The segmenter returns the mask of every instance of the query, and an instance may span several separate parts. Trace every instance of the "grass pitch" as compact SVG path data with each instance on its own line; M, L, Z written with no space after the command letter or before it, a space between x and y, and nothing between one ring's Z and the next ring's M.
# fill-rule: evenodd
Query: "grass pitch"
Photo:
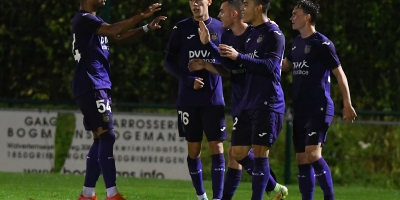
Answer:
M73 175L51 174L36 174L8 173L0 172L0 200L76 200L81 191L84 178L83 176ZM195 192L190 181L167 180L153 179L141 179L117 177L117 183L119 191L129 200L141 199L142 200L196 200ZM400 199L400 190L393 190L374 188L353 187L343 187L335 186L336 200L373 200ZM251 198L251 183L244 182L240 184L233 200L242 200ZM301 200L297 185L290 185L287 200ZM105 188L102 178L100 178L96 190L100 200L105 198ZM209 197L212 197L211 182L205 180L205 187ZM321 191L317 186L314 200L322 200L323 198Z

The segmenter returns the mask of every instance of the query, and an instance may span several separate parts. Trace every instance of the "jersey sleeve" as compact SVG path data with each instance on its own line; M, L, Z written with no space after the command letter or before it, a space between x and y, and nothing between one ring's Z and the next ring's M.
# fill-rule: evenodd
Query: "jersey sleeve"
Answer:
M285 57L288 61L293 62L292 52L293 44L292 47L288 49L288 51L286 53Z
M168 71L180 81L181 81L188 86L192 88L193 88L194 80L198 77L192 76L187 76L182 70L179 66L179 57L181 45L180 31L178 28L178 24L173 27L172 33L171 31L170 39L165 49L164 66L166 69Z
M328 70L332 70L340 66L341 64L336 52L334 44L330 41L324 41L322 44L322 60L324 60L326 69Z
M79 30L90 33L96 33L97 31L105 22L99 19L95 16L91 14L87 13L82 13L78 20L78 26Z
M268 34L269 39L265 48L264 55L260 58L253 58L240 53L239 53L237 61L245 65L248 70L258 73L270 74L278 67L279 67L282 60L283 54L285 47L285 39L283 33L279 31L273 31Z
M266 57L275 57L279 59L282 59L282 55L285 49L285 38L282 32L280 31L274 31L269 33L271 40L268 40L268 41L266 48L266 52L265 50Z
M213 64L220 64L224 66L228 69L230 70L235 69L231 67L235 65L235 62L230 59L222 57L221 57L219 52L218 51L218 46L212 41L211 41L205 45L208 51L210 51L211 54L214 59L216 59L216 63ZM224 43L220 42L222 43L220 44L226 44Z
M165 52L171 54L175 56L178 56L180 52L181 46L181 44L180 29L178 29L183 27L178 27L178 25L175 25L172 30L169 41L165 49Z

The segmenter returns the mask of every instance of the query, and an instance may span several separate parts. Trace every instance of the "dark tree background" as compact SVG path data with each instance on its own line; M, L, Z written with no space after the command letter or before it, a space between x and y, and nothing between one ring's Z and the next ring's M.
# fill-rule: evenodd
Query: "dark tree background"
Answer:
M17 0L7 1L0 1L0 61L1 65L0 78L0 98L64 101L73 100L70 85L75 64L71 50L71 19L79 7L79 0L66 1L54 0ZM400 7L400 1L396 0L373 1L369 0L356 0L336 1L320 1L321 12L316 28L333 41L345 72L349 81L353 103L356 109L398 111L400 106L400 81L398 77L400 60L400 27L398 23L398 11L395 9ZM138 25L143 25L158 15L168 16L168 20L162 23L162 29L148 33L134 43L121 46L110 44L112 65L113 97L115 102L173 104L177 94L177 80L163 68L164 49L167 43L171 29L175 23L191 15L188 0L159 0L163 5L162 11ZM107 17L103 8L98 14L104 18L109 18L111 23L126 19L145 9L154 1L124 0L108 0L111 5L111 14ZM285 34L288 48L297 32L291 30L290 16L295 0L274 0L268 16L278 23ZM290 92L291 77L289 73L283 73L282 81L288 105L291 105ZM336 103L336 109L341 107L341 98L336 81L333 77L332 95ZM210 9L211 16L217 17L220 1L214 1ZM229 102L230 86L227 77L224 86L227 100Z

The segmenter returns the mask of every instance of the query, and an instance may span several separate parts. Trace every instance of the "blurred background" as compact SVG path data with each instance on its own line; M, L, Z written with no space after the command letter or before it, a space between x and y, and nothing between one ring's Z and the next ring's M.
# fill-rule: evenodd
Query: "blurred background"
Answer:
M324 151L325 157L332 169L336 183L344 185L351 184L368 184L394 188L400 188L400 180L395 178L400 176L400 131L399 127L400 91L399 67L400 63L400 26L398 25L400 0L353 0L335 1L319 1L321 8L316 28L334 43L348 80L353 104L359 115L357 122L353 125L345 124L340 120L342 101L336 79L332 78L332 97L335 103L337 122L330 128L327 146ZM72 55L71 24L72 17L79 9L79 0L68 1L62 0L14 0L10 1L2 0L0 4L0 61L1 65L0 78L0 108L9 108L77 109L74 103L70 86L75 63ZM140 23L138 27L150 22L155 16L164 15L169 18L161 23L162 29L148 33L133 43L120 46L110 43L110 50L113 88L112 92L114 111L139 112L174 113L174 105L177 94L177 80L163 68L164 49L167 44L171 30L175 23L192 15L189 6L189 0L159 0L163 5L161 11ZM97 14L111 24L128 18L138 13L157 1L139 0L107 0L107 5ZM286 37L287 50L298 32L291 30L290 16L296 0L274 0L267 15L279 25ZM291 105L291 73L282 73L282 82L288 109ZM294 153L289 148L289 153L273 154L272 167L285 165L285 155L292 159ZM230 102L230 84L227 77L224 81L224 91L227 106ZM220 1L214 1L209 10L212 17L218 16ZM277 151L287 149L285 136L282 136L276 146ZM291 163L292 175L297 171L296 166ZM287 125L283 131L289 137L290 131ZM278 176L283 177L284 171L278 169ZM291 180L296 182L296 177L292 176Z

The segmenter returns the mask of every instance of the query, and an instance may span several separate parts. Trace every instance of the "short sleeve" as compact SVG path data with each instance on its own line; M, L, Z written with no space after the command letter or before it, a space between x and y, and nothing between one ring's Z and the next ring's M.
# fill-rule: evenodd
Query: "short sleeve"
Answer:
M77 26L76 28L84 32L93 33L97 33L97 31L101 26L101 25L105 23L104 21L89 13L81 13L81 14L79 17L78 15Z
M334 44L330 41L323 41L321 45L322 45L321 50L322 48L322 59L325 63L324 67L325 66L327 70L332 70L336 68L341 65L340 61L337 55Z

